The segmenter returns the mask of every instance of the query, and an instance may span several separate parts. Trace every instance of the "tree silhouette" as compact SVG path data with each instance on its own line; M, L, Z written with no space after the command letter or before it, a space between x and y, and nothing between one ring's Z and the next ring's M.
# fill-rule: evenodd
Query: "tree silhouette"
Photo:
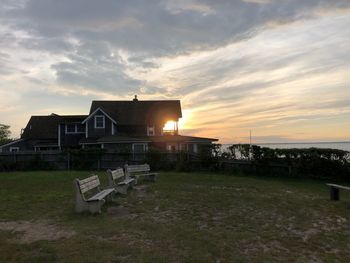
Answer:
M11 141L10 135L11 135L10 127L9 125L1 124L0 125L0 145L3 144L7 143Z

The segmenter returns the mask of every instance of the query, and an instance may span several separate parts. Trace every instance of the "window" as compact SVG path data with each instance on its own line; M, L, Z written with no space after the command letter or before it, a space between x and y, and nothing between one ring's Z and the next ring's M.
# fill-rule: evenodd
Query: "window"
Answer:
M9 151L12 152L19 152L19 147L10 147Z
M150 136L154 136L155 135L155 131L154 126L148 126L147 129L147 135Z
M76 125L74 124L67 124L66 127L66 133L75 133L76 131Z
M188 145L186 144L180 144L180 151L187 151L188 149Z
M78 124L77 123L76 128L77 133L85 133L85 125L82 124Z
M101 115L99 116L95 116L95 128L105 128L105 116L101 116Z
M146 152L146 145L144 144L139 143L137 144L133 144L133 152L136 153L142 153Z
M70 124L66 124L66 134L85 133L85 126L81 124L72 123Z
M175 145L177 144L167 144L167 150L173 152L178 150L177 146Z

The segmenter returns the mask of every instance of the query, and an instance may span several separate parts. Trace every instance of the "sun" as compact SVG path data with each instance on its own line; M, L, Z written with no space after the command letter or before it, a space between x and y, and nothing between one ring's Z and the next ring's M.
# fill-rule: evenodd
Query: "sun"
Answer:
M174 121L167 121L163 128L164 131L171 131L176 130L176 122Z

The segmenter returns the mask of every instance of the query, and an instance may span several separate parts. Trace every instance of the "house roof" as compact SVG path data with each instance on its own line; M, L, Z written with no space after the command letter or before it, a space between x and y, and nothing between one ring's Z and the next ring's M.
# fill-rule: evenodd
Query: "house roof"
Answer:
M218 141L218 139L211 138L197 137L192 136L170 135L159 136L139 137L132 137L116 135L111 135L113 136L106 136L102 138L99 139L83 138L78 142L81 144L89 144L112 143L131 143L144 142L167 143L174 143L172 142L179 143L210 143L214 141Z
M98 139L97 142L102 143L125 143L142 142L149 142L152 141L148 138L142 137L144 138L136 137L129 137L125 136L111 135L113 136L108 136Z
M200 143L210 143L214 141L218 141L218 139L213 138L197 137L191 136L173 135L165 135L161 136L153 136L149 137L152 142L180 142L178 143L184 142L189 143L187 142Z
M60 122L63 123L74 123L72 122L80 123L89 115L60 115L62 121Z
M23 139L18 139L11 141L7 143L0 145L0 149L1 148L7 147L13 144L15 144L19 142L24 141Z
M80 139L79 144L93 144L112 143L131 143L144 142L148 142L152 141L148 138L143 138L145 137L140 138L115 135L111 135L113 136L106 136L98 139L90 138L84 138Z
M106 116L115 124L116 124L115 120L111 117L108 115L110 114L108 114L99 107L93 112L89 114L91 115L89 115L82 121L83 125L85 123L95 115L95 113L99 112L99 111L103 113Z
M58 139L58 125L62 123L75 123L75 122L79 123L86 118L86 115L62 115L53 114L45 116L31 116L31 117L20 138L31 139Z
M156 100L146 100L144 101L135 100L131 101L92 101L90 109L90 114L100 108L104 111L120 125L138 125L160 123L164 123L169 120L177 120L182 117L180 101L178 100L164 100L160 101Z

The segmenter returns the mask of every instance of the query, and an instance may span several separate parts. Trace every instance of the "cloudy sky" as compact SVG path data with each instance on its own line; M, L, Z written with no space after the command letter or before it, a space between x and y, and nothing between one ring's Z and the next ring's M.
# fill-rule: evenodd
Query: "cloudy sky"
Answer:
M182 133L220 138L220 142L245 142L251 129L254 142L321 141L339 141L350 140L350 0L125 0L0 0L0 123L10 124L13 136L19 136L20 129L25 126L31 115L64 114L87 114L92 99L131 99L135 93L141 99L181 99L184 117L181 122Z

